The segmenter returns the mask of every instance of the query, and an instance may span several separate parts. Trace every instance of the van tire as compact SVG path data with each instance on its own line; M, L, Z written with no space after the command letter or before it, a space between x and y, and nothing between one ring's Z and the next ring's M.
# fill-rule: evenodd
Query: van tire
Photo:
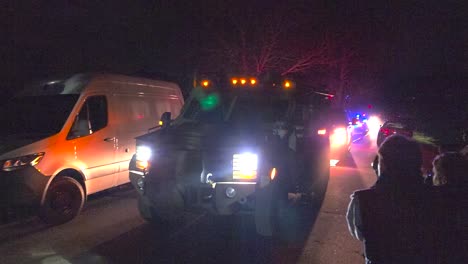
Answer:
M47 191L45 199L39 211L39 216L46 224L53 225L57 225L65 223L76 217L82 210L85 200L85 194L82 186L76 179L66 176L62 176L52 181Z

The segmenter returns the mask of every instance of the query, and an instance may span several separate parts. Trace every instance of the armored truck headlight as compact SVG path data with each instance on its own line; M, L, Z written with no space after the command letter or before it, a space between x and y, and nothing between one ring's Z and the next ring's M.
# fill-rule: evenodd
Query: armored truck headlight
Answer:
M150 161L152 154L152 149L146 146L137 146L136 151L136 167L140 169L144 170L148 169L149 165L149 159Z
M240 154L234 154L233 157L233 179L248 180L253 180L257 178L258 160L258 156L257 154L249 153L242 153Z

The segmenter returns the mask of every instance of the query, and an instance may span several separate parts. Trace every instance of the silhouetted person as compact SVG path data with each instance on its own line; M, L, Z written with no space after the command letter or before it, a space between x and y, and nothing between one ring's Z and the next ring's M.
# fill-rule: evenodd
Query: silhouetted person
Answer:
M432 192L430 197L431 205L431 221L435 227L433 231L434 237L434 258L439 263L468 263L468 164L468 160L459 152L446 152L437 156L433 162L433 170L434 172Z
M468 145L466 145L460 152L467 160L468 158Z
M423 184L423 179L421 172L422 158L419 145L415 141L403 136L395 135L387 138L380 147L378 153L379 158L378 179L375 185L368 189L357 191L351 196L351 201L348 208L347 219L350 232L356 238L364 242L366 259L366 263L430 263L432 237L428 236L431 230L427 230L425 223L428 204L424 198L429 191L427 186Z
M466 182L465 178L468 177L467 165L467 161L463 155L459 152L445 152L435 157L433 161L433 170L434 174L433 179L433 186L443 186L457 188L462 187Z

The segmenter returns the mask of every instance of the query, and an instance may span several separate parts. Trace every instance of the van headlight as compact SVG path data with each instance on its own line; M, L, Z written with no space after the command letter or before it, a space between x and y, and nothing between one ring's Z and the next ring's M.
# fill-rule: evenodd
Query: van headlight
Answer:
M258 156L257 154L249 153L242 153L240 154L234 154L233 157L233 179L252 180L256 179L257 177L258 161Z
M2 171L11 171L22 168L26 166L35 166L41 161L45 154L44 152L39 152L41 153L37 153L13 158L6 160L3 161Z
M150 147L146 146L137 146L136 151L136 166L137 168L142 170L146 170L149 168L150 164L151 163L149 163L152 156L152 151Z

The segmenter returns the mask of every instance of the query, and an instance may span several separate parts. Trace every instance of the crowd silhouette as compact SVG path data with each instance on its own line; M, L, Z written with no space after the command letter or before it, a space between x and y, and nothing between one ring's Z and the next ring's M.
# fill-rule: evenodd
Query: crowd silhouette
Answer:
M378 178L375 184L368 189L355 191L352 195L347 214L348 227L352 236L364 242L366 264L395 263L468 263L468 186L467 181L468 160L464 150L442 152L433 159L433 176L430 182L423 178L421 170L422 158L419 144L410 138L400 135L393 135L383 142L378 151Z

